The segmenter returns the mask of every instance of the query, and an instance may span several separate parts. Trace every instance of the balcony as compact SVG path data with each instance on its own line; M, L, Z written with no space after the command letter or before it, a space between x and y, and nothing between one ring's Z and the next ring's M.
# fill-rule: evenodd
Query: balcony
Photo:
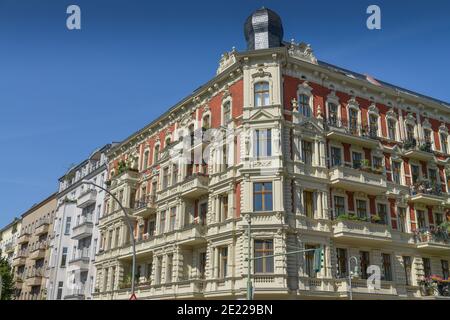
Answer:
M30 252L29 259L33 260L37 260L41 259L45 257L47 247L47 243L45 242L40 242L42 243L38 243Z
M327 138L339 141L346 143L358 145L363 147L374 148L378 146L379 142L377 139L377 135L376 128L372 128L372 130L366 126L362 126L359 124L355 124L351 125L346 121L335 119L330 119L325 126L327 133Z
M331 186L337 188L341 188L350 191L363 191L367 193L375 195L378 194L384 194L387 190L387 185L386 178L383 174L378 174L348 167L340 166L342 167L337 167L331 168L329 173Z
M79 223L79 224L75 226L72 230L72 239L78 240L91 236L93 231L93 225L92 218L83 218Z
M201 174L194 174L193 176L187 177L183 183L180 188L181 195L186 198L197 198L203 195L208 194L208 184L209 180L208 176Z
M177 232L179 232L180 245L197 245L202 243L206 244L205 235L206 231L206 227L207 226L196 223L194 223L186 226Z
M147 195L149 196L143 197L140 200L136 201L133 214L136 216L145 218L152 214L156 213L156 207L157 209L156 202L156 196L152 195Z
M440 185L434 185L428 181L420 181L415 184L411 188L411 192L410 201L413 203L422 203L426 205L437 206L441 205L448 199L448 195L442 192Z
M377 224L367 222L347 220L343 220L334 222L333 231L334 238L341 242L363 244L376 244L387 243L392 242L392 236L390 231L387 225Z
M12 243L7 243L4 248L4 250L6 254L14 252L15 248L15 244L11 242Z
M29 286L38 286L42 284L42 281L44 276L44 272L43 268L37 268L32 270L31 270L27 276L26 284Z
M427 142L425 142L418 144L416 140L417 139L412 139L405 142L403 146L404 153L404 157L405 156L409 158L427 162L433 160L434 158L433 152L431 147L431 143Z
M379 289L369 288L367 284L367 280L361 279L352 279L352 294L355 299L392 299L398 297L397 293L397 289L393 282L385 281L381 281ZM348 281L346 278L341 280L336 280L336 290L340 296L347 296L349 291Z
M25 265L26 261L27 256L28 258L28 254L27 250L19 250L19 251L13 260L12 265L13 267L17 267L23 265Z
M44 234L48 233L49 229L49 225L50 223L48 219L43 219L45 220L40 221L37 226L35 230L35 235L39 236Z
M415 232L415 237L417 248L422 251L427 253L434 254L450 254L450 236L447 231L440 228L421 228Z
M90 249L88 248L86 249L78 250L69 262L69 265L75 267L81 271L87 271L89 270L90 262L90 258L89 253Z
M18 238L17 243L20 244L28 243L30 241L31 235L29 232L23 232Z
M77 202L77 207L82 208L84 208L90 205L95 204L96 200L97 192L95 189L89 189L81 194L78 199Z
M83 282L78 288L70 289L69 289L67 293L64 297L64 300L84 300L85 298L85 285Z

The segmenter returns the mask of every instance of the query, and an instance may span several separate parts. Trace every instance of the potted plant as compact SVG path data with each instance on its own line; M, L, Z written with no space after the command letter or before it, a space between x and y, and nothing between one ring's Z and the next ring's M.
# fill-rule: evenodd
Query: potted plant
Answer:
M371 221L372 223L376 223L377 224L381 222L381 217L378 215L372 215L371 217Z

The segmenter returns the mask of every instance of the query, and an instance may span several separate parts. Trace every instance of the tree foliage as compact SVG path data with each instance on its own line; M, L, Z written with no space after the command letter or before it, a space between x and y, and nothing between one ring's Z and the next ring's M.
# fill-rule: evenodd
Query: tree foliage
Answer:
M6 258L0 257L0 275L2 280L1 295L1 300L11 300L13 296L14 288L14 286L12 270L11 266Z

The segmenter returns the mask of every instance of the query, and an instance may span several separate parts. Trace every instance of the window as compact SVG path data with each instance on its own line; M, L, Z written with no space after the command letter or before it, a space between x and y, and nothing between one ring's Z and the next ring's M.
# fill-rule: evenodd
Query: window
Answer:
M334 196L334 201L335 217L338 217L345 214L345 198L340 196Z
M383 161L381 157L374 156L373 159L373 168L376 170L383 170Z
M341 149L336 147L331 147L331 165L332 167L337 166L341 166L342 162L341 153Z
M267 82L260 82L255 84L254 88L255 104L256 107L265 106L269 105L269 83Z
M219 197L220 201L220 213L221 217L220 217L222 222L226 220L228 217L228 195L223 195Z
M303 162L307 165L312 165L313 152L312 149L312 143L308 141L302 140L302 158Z
M401 184L401 175L400 177L401 173L401 163L397 161L393 161L392 164L392 173L393 181L397 184Z
M356 202L357 216L362 219L367 219L367 203L365 200L361 200L357 199Z
M392 281L392 272L391 259L391 255L389 254L384 254L383 252L382 257L382 264L383 262L382 269L382 276L381 280L388 281Z
M411 165L412 177L412 181L414 184L418 182L420 174L419 167L420 166L415 165Z
M119 226L117 229L116 227L115 234L115 242L114 247L118 247L119 245L120 230Z
M63 247L61 259L61 262L60 266L62 267L66 267L67 259L68 249L67 247Z
M314 251L306 251L305 254L305 270L307 275L311 278L315 278L317 275L317 274L314 269ZM305 249L308 250L316 249L318 247L311 245L305 245Z
M437 186L438 182L438 178L436 169L429 169L428 172L429 176L429 180L431 183L432 184L436 184Z
M440 134L441 142L441 151L446 154L448 153L448 145L447 136L448 138L447 134L443 133Z
M305 117L309 118L311 117L311 113L310 98L308 95L302 94L299 97L299 112Z
M361 278L364 279L368 279L367 267L368 268L370 264L369 252L364 251L360 251L360 260L361 274Z
M258 129L256 130L255 131L255 153L256 157L267 157L272 155L271 129Z
M431 262L429 258L422 258L424 274L425 277L430 277L432 275L431 270Z
M337 257L337 277L339 278L343 278L348 276L347 269L347 262L348 264L347 255L347 251L346 249L338 248L336 249Z
M398 215L399 232L407 232L406 217L406 208L402 207L398 207L397 209Z
M160 234L164 233L165 231L166 212L165 211L161 211L160 216L160 231L159 229Z
M162 268L162 256L158 256L160 257L157 257L156 262L155 279L155 284L157 285L161 284Z
M372 137L377 137L378 135L378 116L373 114L369 116L369 136Z
M147 228L147 232L149 236L153 236L155 233L155 220L149 220L148 223Z
M417 210L417 215L418 225L419 229L423 229L426 228L426 223L425 212L421 210Z
M61 300L62 299L62 295L64 282L62 281L58 282L57 296L56 298L57 300Z
M336 104L332 103L330 103L329 106L329 124L333 126L337 126L338 122L338 107Z
M357 127L358 121L358 112L356 109L352 108L350 108L349 113L349 129L350 133L355 135L358 134L358 125Z
M223 278L222 279L227 277L228 252L228 248L226 247L221 247L223 248L219 248L219 278Z
M200 278L203 279L205 278L206 264L206 252L201 252L199 255L199 268Z
M170 283L172 282L173 274L173 254L168 254L170 255L167 255L166 275L165 283Z
M408 142L412 142L415 141L414 134L414 126L410 124L407 124L406 126L407 140Z
M154 149L153 160L153 164L156 164L159 158L159 148L160 148L158 144L157 147L156 145Z
M274 266L273 247L273 240L254 240L254 257L259 259L254 260L255 265L254 268L255 273L274 273Z
M163 169L163 175L162 188L165 189L168 187L169 175L169 168L167 167Z
M387 121L388 131L388 138L392 140L396 140L396 121L394 119L390 119Z
M227 124L231 119L231 106L230 102L226 102L223 106L223 124Z
M424 137L425 143L431 144L432 142L431 134L431 130L427 129L424 129Z
M273 207L272 198L272 182L266 182L264 183L254 183L253 198L254 196L254 211L272 211Z
M443 214L441 213L435 213L435 222L436 226L440 226L444 221L443 220Z
M147 151L149 150L145 151L143 160L142 169L146 169L148 167L149 157L149 151Z
M72 217L68 217L66 218L65 231L65 235L69 235L70 234L71 218Z
M358 169L362 168L361 167L362 158L362 154L358 152L352 152L352 158L353 168Z
M314 219L314 193L310 191L304 191L303 194L304 205L305 215L309 218Z
M178 166L177 164L173 164L172 167L172 185L175 185L177 183L178 177Z
M403 264L405 276L405 284L408 285L406 286L411 285L411 265L412 267L411 261L411 257L409 256L404 256L402 257L403 261Z
M206 225L206 217L208 210L208 204L209 203L205 202L201 204L200 205L200 223L202 226Z
M175 230L176 218L176 207L172 207L170 210L170 220L169 231L173 231Z
M442 270L443 279L448 280L449 278L449 264L447 260L441 260L441 264Z
M377 211L379 218L380 216L380 222L378 223L386 225L388 224L387 205L386 204L378 203L377 206Z

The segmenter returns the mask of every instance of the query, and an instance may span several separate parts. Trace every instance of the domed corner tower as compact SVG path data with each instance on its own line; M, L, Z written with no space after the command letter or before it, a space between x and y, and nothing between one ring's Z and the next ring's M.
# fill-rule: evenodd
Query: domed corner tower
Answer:
M263 7L263 8L257 10L248 17L245 23L244 30L245 38L247 42L247 51L271 48L281 47L283 39L283 28L281 19L278 14L271 10Z

